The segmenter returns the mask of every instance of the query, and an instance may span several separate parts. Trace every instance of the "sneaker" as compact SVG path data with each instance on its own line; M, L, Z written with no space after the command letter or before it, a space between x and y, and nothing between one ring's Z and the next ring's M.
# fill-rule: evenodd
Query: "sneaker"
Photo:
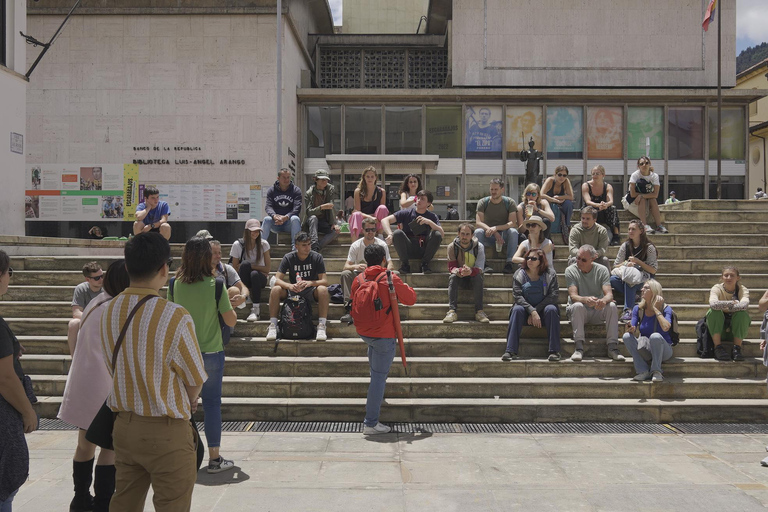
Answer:
M210 459L207 469L207 473L212 474L220 473L224 471L230 470L234 468L234 462L231 460L222 459L224 458L220 456L216 459Z
M502 240L501 242L497 241L495 243L495 248L497 253L500 253L502 250L504 242Z
M502 357L502 361L507 361L514 360L518 359L518 355L516 353L506 352L505 352Z
M326 329L326 324L323 323L318 325L317 331L315 339L318 342L327 340Z
M668 234L669 232L666 227L665 227L662 225L658 225L655 231L658 233L663 234Z
M655 231L651 226L646 224L645 227L646 234L654 234L655 232Z
M609 349L608 352L608 356L614 361L624 361L625 359L623 355L621 355L618 349Z
M611 246L617 246L621 245L621 240L619 235L618 234L614 234L610 243Z
M432 272L431 268L430 268L428 263L422 263L421 269L423 274L431 274Z
M764 467L768 467L768 456L761 461L761 465Z
M266 335L266 341L276 341L277 337L277 328L274 324L270 324Z
M483 269L483 273L486 274L492 274L494 271L493 267L487 266Z
M515 271L515 269L512 262L507 262L504 267L503 269L503 273L508 274L513 274Z
M560 361L562 357L561 358L561 354L558 352L554 352L549 354L547 360L551 362Z
M247 318L248 323L249 322L255 322L259 320L260 316L260 310L259 305L254 305L251 312Z
M406 264L402 264L399 270L400 275L401 274L407 274L411 273L411 270L410 265Z
M714 358L719 361L730 361L731 359L725 347L721 344L716 346L714 350Z
M648 380L651 376L650 372L641 372L643 373L639 373L633 377L632 381L642 382Z
M733 361L744 361L744 356L743 358L741 347L737 345L733 345L731 356Z
M570 361L578 362L582 361L583 357L583 350L576 350L572 355L570 359L572 360Z
M340 319L341 324L342 323L346 323L349 325L353 325L354 323L354 319L352 318L350 313L345 313Z
M489 323L490 321L486 314L482 310L477 312L476 311L475 319L477 322L484 323Z
M661 372L659 371L655 371L652 373L652 377L651 382L654 383L662 382L663 381L663 377Z
M631 320L632 315L632 311L628 309L625 309L619 321L622 322L627 322Z
M367 436L368 435L372 435L385 434L391 432L391 427L385 425L379 422L375 426L371 427L372 426L364 426L363 435Z
M455 310L449 310L443 320L444 323L451 323L455 322L458 318L456 313Z

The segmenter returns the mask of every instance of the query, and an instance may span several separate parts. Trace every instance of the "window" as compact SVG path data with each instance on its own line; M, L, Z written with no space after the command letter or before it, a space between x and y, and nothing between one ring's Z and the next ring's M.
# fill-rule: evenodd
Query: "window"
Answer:
M745 199L745 180L744 176L721 176L721 199ZM710 199L717 199L717 180L716 176L712 176L712 172L710 168L710 180L709 195Z
M721 112L722 124L723 128L721 132L721 147L723 160L745 160L745 146L746 142L745 131L744 112L743 108L723 108ZM709 155L710 159L717 159L717 108L709 108Z
M648 152L648 156L653 160L664 159L664 140L663 107L629 107L627 125L628 149L628 160L636 160L642 156L646 156L646 149Z
M323 158L329 154L341 154L341 108L338 106L311 106L307 108L308 116L308 127L307 140L308 158Z
M671 107L669 111L668 127L669 131L668 137L669 151L669 160L703 160L703 113L700 107Z
M385 109L385 147L386 154L403 154L410 155L422 153L421 142L422 127L421 118L422 110L421 106L387 106Z
M381 110L380 106L358 107L347 106L345 110L345 154L381 154Z
M547 147L547 159L583 159L583 112L582 107L549 107L547 111L546 119Z
M522 107L508 106L506 109L506 123L507 128L506 137L506 159L519 160L520 151L529 151L529 142L532 137L534 144L534 149L538 151L542 151L542 107Z

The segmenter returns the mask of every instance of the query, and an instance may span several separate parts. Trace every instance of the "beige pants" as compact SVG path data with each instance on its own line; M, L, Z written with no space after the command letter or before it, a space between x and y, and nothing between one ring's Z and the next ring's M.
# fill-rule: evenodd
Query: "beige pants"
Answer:
M143 512L146 496L151 483L154 493L153 502L156 512L181 512L190 510L192 494L197 475L195 439L191 424L188 420L163 417L146 417L122 411L115 419L113 437L116 459L116 490L110 505L110 512Z

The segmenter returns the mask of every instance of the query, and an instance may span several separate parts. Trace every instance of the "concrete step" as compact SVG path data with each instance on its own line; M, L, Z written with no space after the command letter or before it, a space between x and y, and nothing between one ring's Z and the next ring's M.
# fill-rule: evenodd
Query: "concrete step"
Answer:
M709 423L751 423L768 421L768 399L682 399L678 400L660 399L601 399L583 398L547 399L525 398L496 399L492 398L446 399L411 399L387 398L382 406L381 417L388 422L520 423L547 422L666 423L682 422ZM222 402L222 420L227 421L329 421L361 421L365 408L365 398L332 399L328 398L226 398ZM61 397L41 396L35 410L43 417L55 417L61 403Z
M388 379L386 389L387 399L458 398L535 398L550 399L557 398L630 399L767 399L768 393L763 379L687 378L667 376L663 384L637 383L628 378L570 377L552 378L546 377L494 378L443 378L393 377ZM366 398L370 378L365 377L284 377L224 376L222 395L229 398ZM31 375L36 395L62 396L67 378L62 375Z

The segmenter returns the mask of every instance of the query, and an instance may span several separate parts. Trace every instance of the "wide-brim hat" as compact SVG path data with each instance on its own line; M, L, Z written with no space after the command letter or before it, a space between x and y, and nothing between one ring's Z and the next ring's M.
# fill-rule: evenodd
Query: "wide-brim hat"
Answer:
M322 179L326 180L330 182L331 180L327 170L323 169L317 169L315 172L315 179Z
M542 230L546 230L547 227L540 216L536 216L534 215L524 221L523 225L530 223L534 223L538 225Z
M246 222L245 229L252 231L262 231L261 224L261 222L257 219L250 219Z

